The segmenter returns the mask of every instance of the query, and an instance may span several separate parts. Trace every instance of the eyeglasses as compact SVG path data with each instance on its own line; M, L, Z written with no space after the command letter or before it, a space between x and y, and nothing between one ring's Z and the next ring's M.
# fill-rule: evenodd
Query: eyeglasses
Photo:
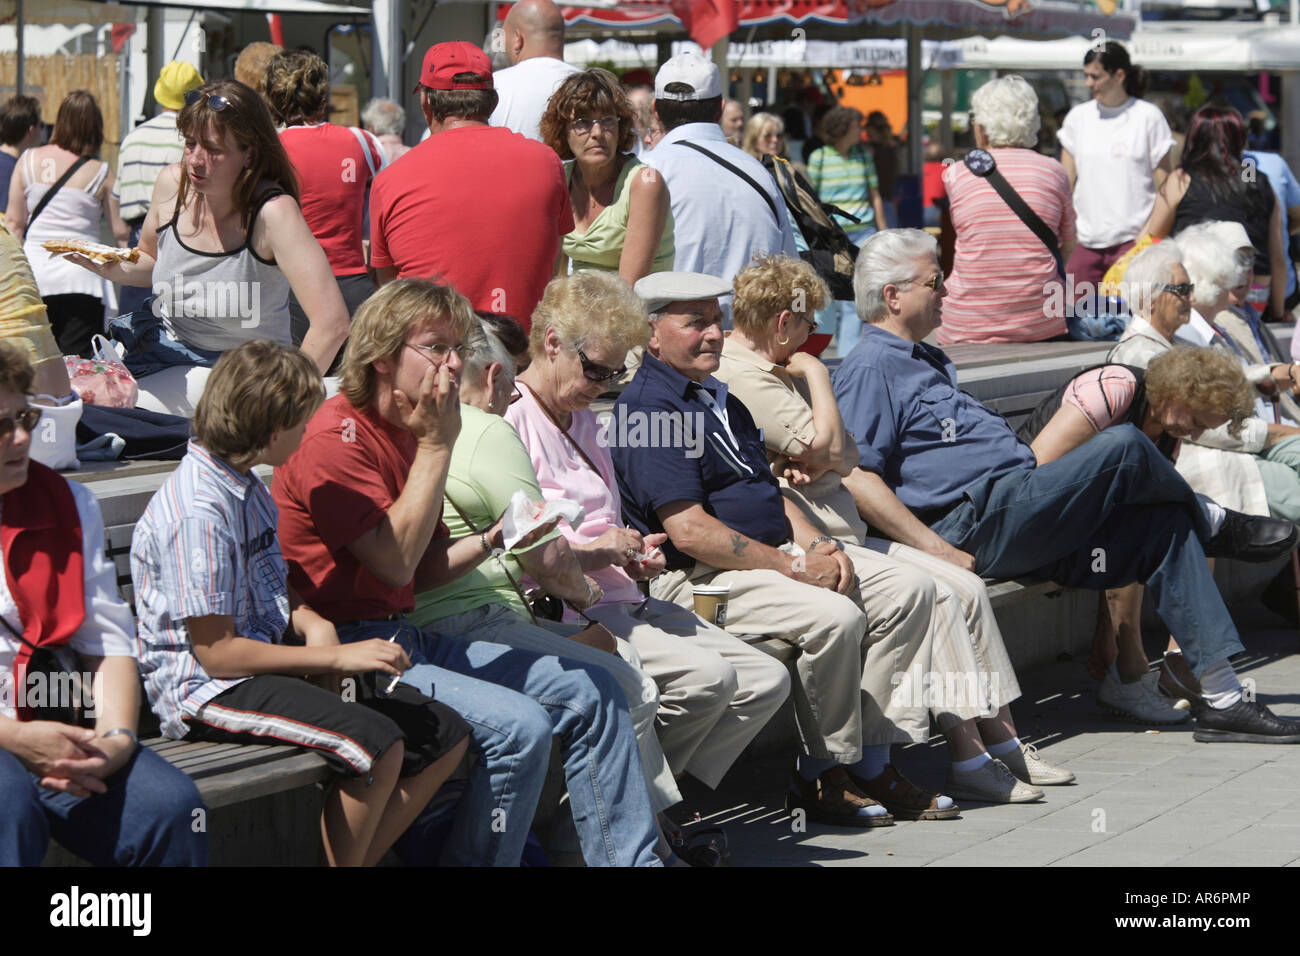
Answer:
M197 88L186 93L184 100L186 106L192 106L206 99L208 106L215 112L221 112L228 108L231 104L227 98L219 94L206 94Z
M605 382L617 378L626 372L626 365L621 365L616 369L593 362L585 354L581 348L574 347L581 361L584 378L594 383Z
M905 280L905 283L916 283L927 287L936 292L943 288L945 277L943 271L939 270L935 275L930 278L925 280L917 279L911 279Z
M437 363L441 364L447 360L452 352L456 353L463 361L473 356L476 352L475 348L464 344L456 345L449 345L442 343L435 343L428 345L423 345L412 343L405 343L408 347L418 350Z
M1161 291L1168 292L1183 300L1188 300L1195 289L1194 283L1188 282L1175 284L1166 284L1161 286Z
M573 119L570 124L572 130L579 135L587 135L597 123L606 132L617 132L619 120L617 116L603 116L605 117L592 118L586 117Z
M6 442L11 438L18 426L29 433L35 428L42 415L42 410L37 407L28 406L14 416L0 417L0 442Z

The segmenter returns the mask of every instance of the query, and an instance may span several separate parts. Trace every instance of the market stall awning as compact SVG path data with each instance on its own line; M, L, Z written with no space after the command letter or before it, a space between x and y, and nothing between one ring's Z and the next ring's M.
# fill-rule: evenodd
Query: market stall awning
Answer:
M1243 71L1247 72L1300 70L1300 28L1272 26L1255 23L1220 22L1183 24L1165 23L1144 25L1125 42L1132 60L1147 69L1163 70ZM991 39L972 37L956 41L966 67L1005 70L1078 70L1090 45L1086 36L1037 42L1005 37Z
M903 70L907 64L907 44L903 39L873 38L853 41L794 40L733 42L728 45L727 62L731 68L801 68ZM565 43L565 61L581 67L593 63L611 64L620 69L640 67L654 69L658 63L658 45L654 43L636 43L612 39L602 40L587 39ZM922 69L951 69L962 65L962 49L954 43L927 40L922 43ZM672 42L671 56L688 51L703 53L698 44L687 39Z
M1093 30L1104 30L1108 36L1124 39L1134 31L1136 17L1117 12L1114 0L1099 0L1100 4L1067 0L883 0L737 0L739 27L754 27L783 22L797 25L811 23L846 26L862 24L942 26L954 31L973 33L1007 33L1027 36L1074 35L1091 36ZM628 2L606 9L570 7L564 11L569 24L589 24L606 28L647 30L665 24L681 25L668 3Z

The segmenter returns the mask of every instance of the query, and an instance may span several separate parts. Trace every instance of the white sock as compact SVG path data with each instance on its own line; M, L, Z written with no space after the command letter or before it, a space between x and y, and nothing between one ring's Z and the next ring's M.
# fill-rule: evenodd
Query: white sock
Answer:
M951 765L953 772L966 773L977 770L987 763L991 762L992 758L988 753L982 753L974 757L967 760L957 761L953 761Z
M1215 501L1201 494L1196 495L1206 514L1209 523L1211 537L1219 532L1226 517L1226 510Z
M1205 670L1199 677L1203 698L1213 709L1226 709L1234 705L1242 699L1242 687L1230 663L1225 658Z
M987 752L994 757L1000 757L1010 753L1019 751L1022 745L1018 738L1014 736L1003 743L986 745Z
M1117 660L1110 663L1107 669L1107 673L1114 683L1118 684L1123 683L1117 668Z

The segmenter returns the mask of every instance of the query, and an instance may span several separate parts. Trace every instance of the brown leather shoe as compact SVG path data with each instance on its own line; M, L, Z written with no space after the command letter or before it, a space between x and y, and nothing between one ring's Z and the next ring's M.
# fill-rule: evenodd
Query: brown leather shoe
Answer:
M806 781L797 771L793 773L785 804L787 812L802 810L810 820L836 826L873 827L894 825L894 818L889 813L868 815L867 808L881 805L860 791L842 766L836 766L824 772L814 781Z
M861 791L886 807L895 818L906 820L943 820L957 818L961 808L954 803L948 808L938 808L938 795L918 788L898 772L892 764L887 764L881 775L869 781L863 779L849 772L848 776Z

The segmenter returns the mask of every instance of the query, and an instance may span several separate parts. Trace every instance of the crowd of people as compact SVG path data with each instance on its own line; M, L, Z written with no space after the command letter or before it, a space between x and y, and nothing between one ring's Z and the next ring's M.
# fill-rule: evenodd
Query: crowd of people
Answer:
M1300 374L1249 303L1263 285L1275 310L1285 308L1279 207L1264 176L1239 190L1227 173L1243 154L1238 117L1212 106L1194 116L1178 171L1122 48L1090 53L1084 69L1096 97L1065 120L1063 164L1033 151L1040 122L1034 90L1018 76L991 81L974 98L976 153L942 175L957 240L954 276L945 276L935 235L898 226L888 120L841 106L745 118L712 61L689 52L666 61L648 88L563 64L563 19L550 0L520 0L504 22L506 70L471 42L436 43L423 58L416 91L429 136L407 147L400 103L370 103L359 129L330 123L328 66L314 53L256 46L240 57L235 78L207 82L186 64L168 64L154 89L161 112L124 141L117 174L97 159L103 123L88 93L67 98L48 146L35 146L32 104L10 101L0 131L17 155L0 249L0 689L20 690L32 675L86 668L95 685L93 725L55 707L0 695L0 864L38 865L51 837L97 865L203 865L207 836L188 822L204 805L191 780L137 741L141 689L166 738L295 744L321 753L333 774L319 825L330 865L375 865L392 850L409 862L518 866L557 743L568 801L546 851L594 866L714 866L726 857L724 834L682 832L683 775L714 789L789 697L799 730L784 806L819 824L865 828L958 818L963 803L1034 803L1075 778L1021 739L1011 709L1021 690L982 578L1036 577L1100 592L1094 658L1102 704L1143 723L1192 721L1202 742L1300 743L1300 722L1280 718L1243 687L1229 659L1243 649L1206 558L1273 561L1300 539ZM137 522L130 548L133 609L119 596L95 496L41 463L39 393L71 394L62 355L83 354L115 305L113 284L148 292L110 325L144 409L193 421L182 455ZM1018 431L963 391L939 342L1043 340L1078 333L1073 309L1051 314L1049 286L1119 266L1130 320L1105 364L1085 371L1051 395ZM769 163L797 123L808 183L852 248L851 298L839 298ZM97 236L101 213L135 258L45 257L41 237ZM944 783L910 780L895 748L929 739L933 721L951 757ZM1145 587L1171 636L1160 670L1148 668L1138 618ZM467 774L446 839L433 835L431 802L457 770ZM820 321L836 333L843 359L834 372L803 348ZM1289 568L1266 592L1267 605L1300 622ZM799 649L791 670L753 645L770 637ZM1116 171L1103 136L1141 140ZM1119 206L1095 190L1131 177ZM592 409L614 390L611 415Z

